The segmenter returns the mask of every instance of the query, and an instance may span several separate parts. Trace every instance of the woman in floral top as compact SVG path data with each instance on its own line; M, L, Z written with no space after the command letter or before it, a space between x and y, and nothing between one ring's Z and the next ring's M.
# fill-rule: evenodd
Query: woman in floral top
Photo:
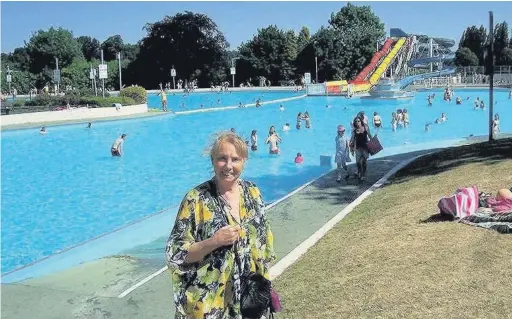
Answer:
M176 308L176 318L223 318L241 318L240 309L241 278L245 278L251 272L258 273L269 279L269 264L275 257L273 246L273 236L264 211L264 202L256 184L239 179L248 158L248 148L244 140L232 132L220 134L214 141L210 154L215 176L187 193L181 204L174 227L167 243L166 252L167 260L173 283L174 297Z

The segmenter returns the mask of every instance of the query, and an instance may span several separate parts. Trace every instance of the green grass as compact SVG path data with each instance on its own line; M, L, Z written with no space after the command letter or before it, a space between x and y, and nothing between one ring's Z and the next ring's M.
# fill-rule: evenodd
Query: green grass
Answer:
M422 222L438 212L437 203L440 198L452 194L458 187L475 184L483 191L494 192L501 188L512 186L512 138L490 144L486 143L463 146L446 150L423 158L411 164L391 178L388 184L374 193L337 225L301 259L274 281L275 287L282 297L284 310L278 318L510 318L512 311L510 286L512 282L512 237L485 229L453 222L431 223Z

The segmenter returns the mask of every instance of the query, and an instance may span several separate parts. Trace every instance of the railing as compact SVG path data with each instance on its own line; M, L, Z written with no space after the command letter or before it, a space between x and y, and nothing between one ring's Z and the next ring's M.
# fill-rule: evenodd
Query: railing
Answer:
M306 89L307 95L325 95L327 91L326 90L326 84L324 83L320 84L310 84L306 86Z

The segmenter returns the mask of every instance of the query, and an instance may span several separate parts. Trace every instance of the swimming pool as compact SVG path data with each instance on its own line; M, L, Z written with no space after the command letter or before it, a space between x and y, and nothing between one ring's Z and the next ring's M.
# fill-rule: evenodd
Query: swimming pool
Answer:
M163 209L171 207L172 213L187 190L211 176L210 160L202 154L211 134L220 130L228 130L232 127L247 138L253 128L258 130L260 150L251 154L243 177L258 183L268 203L278 199L300 185L326 172L328 168L319 166L319 155L333 153L336 125L341 124L347 126L358 111L363 110L369 115L378 110L385 124L378 135L385 148L399 151L409 145L487 134L488 112L472 110L472 102L478 96L488 102L487 92L483 90L458 90L455 95L470 99L462 105L441 101L441 91L437 91L433 107L427 107L426 96L431 92L419 92L413 101L398 106L407 109L410 115L411 127L393 132L390 128L390 113L397 109L397 104L336 97L313 97L266 105L261 108L248 108L217 112L210 112L176 116L171 114L143 119L94 123L91 130L85 129L85 125L72 125L49 127L47 136L39 136L37 128L2 132L2 274L98 236ZM496 91L495 96L495 112L500 114L502 132L512 132L512 102L505 91ZM275 125L283 140L281 156L269 156L263 142L270 125ZM109 151L112 141L122 133L128 134L125 146L126 155L121 158L111 158ZM294 130L295 118L298 112L308 110L312 118L312 129ZM433 125L430 132L424 132L424 125L435 120L444 111L448 117L448 122ZM305 160L303 166L297 166L292 162L297 152L301 152ZM165 221L168 231L174 222L174 215L170 214ZM281 132L281 126L287 122L292 124L291 132ZM151 241L166 234L147 233L147 240ZM252 99L241 93L231 93L237 99ZM277 99L291 95L272 93ZM278 109L279 103L286 107L282 113ZM126 242L125 249L134 243ZM150 106L157 106L150 98Z

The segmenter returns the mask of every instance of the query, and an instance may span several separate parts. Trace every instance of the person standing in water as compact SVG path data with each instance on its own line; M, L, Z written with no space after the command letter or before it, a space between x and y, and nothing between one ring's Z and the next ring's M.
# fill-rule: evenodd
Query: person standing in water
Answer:
M112 156L120 157L123 153L123 145L126 138L126 134L122 134L120 137L115 140L111 148L111 152Z
M337 130L337 134L335 138L336 149L335 160L337 167L337 182L341 182L342 173L341 169L343 168L345 172L345 179L349 179L349 173L348 168L346 164L350 159L349 152L349 142L345 135L345 127L342 125L338 125Z
M258 143L257 130L252 130L251 137L251 150L253 151L257 151L258 148L257 143Z
M373 120L373 124L375 128L381 128L382 124L382 120L380 116L377 112L374 112Z
M161 91L158 95L161 96L162 109L164 112L168 112L167 105L167 98L166 93L162 88Z
M307 110L304 114L303 118L305 121L305 126L307 129L311 128L311 119L309 114Z

